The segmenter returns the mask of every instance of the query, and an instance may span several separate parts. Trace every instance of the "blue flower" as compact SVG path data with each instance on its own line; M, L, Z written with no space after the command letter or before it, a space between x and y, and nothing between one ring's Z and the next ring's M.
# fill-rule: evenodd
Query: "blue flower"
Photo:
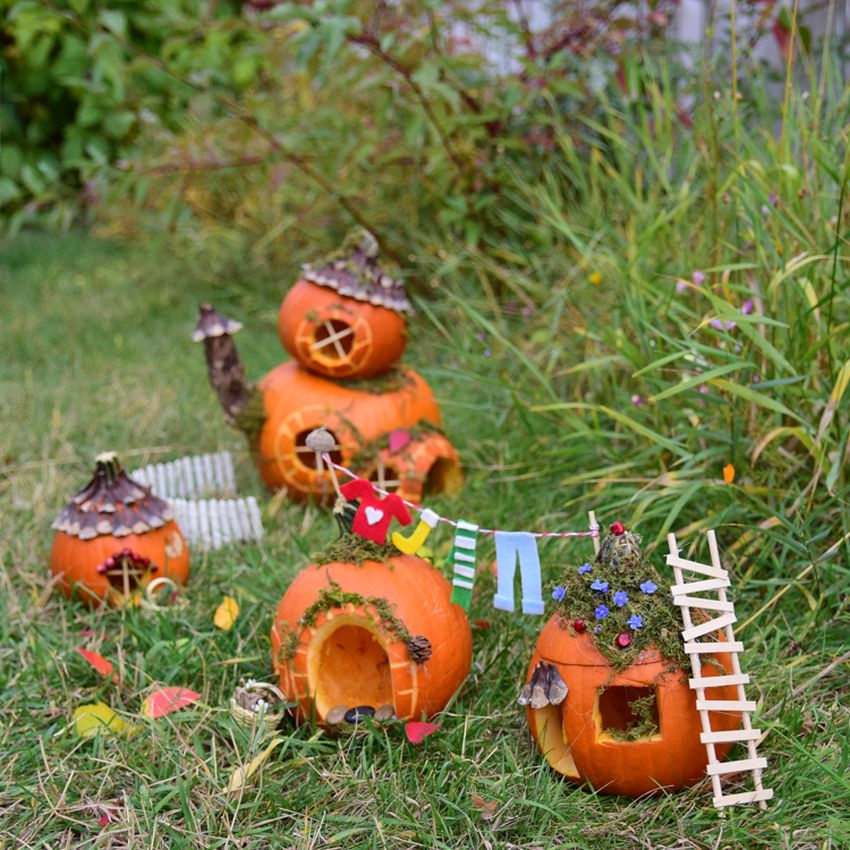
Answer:
M640 584L640 588L643 593L648 594L654 594L658 588L652 580L650 578L644 582Z
M557 601L561 601L565 598L566 592L565 588L562 586L556 586L552 592L552 598Z
M591 585L591 589L599 592L606 593L608 592L609 586L608 582L599 579L595 579Z
M581 575L591 571L592 567L590 563L587 562L582 565L578 567L578 574Z
M633 630L641 629L643 625L643 619L640 615L634 614L629 619L627 622L628 626Z
M595 610L595 615L596 619L601 620L608 616L610 610L604 605L599 605Z
M616 591L613 595L613 601L618 607L622 607L628 603L629 599L628 594L624 591Z

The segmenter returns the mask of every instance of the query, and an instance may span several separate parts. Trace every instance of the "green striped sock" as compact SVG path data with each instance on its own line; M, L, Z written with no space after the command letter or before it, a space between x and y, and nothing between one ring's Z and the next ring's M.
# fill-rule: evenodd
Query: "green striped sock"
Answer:
M458 604L468 611L471 605L475 571L475 553L477 540L478 526L459 519L450 558L453 564L453 574L451 602Z

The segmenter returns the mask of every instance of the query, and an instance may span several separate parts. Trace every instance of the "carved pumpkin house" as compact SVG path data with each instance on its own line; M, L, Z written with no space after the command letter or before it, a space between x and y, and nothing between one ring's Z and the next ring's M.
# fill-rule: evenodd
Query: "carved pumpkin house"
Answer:
M390 277L377 262L374 240L370 237L343 249L324 263L304 266L304 277L295 284L282 303L278 322L281 341L295 359L273 368L256 386L247 382L232 336L242 325L220 315L209 305L202 305L193 340L204 343L209 376L228 419L246 433L262 480L272 489L286 488L293 497L330 497L333 485L327 470L317 470L315 455L306 445L307 434L324 424L336 443L331 458L404 498L419 502L428 493L459 491L463 480L457 453L440 429L441 415L429 386L416 371L396 365L406 345L406 313L412 311L402 283Z
M153 495L150 490L127 476L114 453L106 453L96 457L96 468L92 480L74 496L52 525L55 531L50 563L51 571L63 593L68 596L75 595L92 605L107 603L118 606L136 603L150 582L161 577L178 584L185 584L189 571L189 556L184 540L167 503Z
M567 571L564 582L553 593L560 606L541 632L529 668L527 684L519 700L525 707L531 732L548 763L572 782L587 783L602 793L636 796L681 788L705 778L706 760L695 696L688 684L689 663L681 645L675 609L667 594L658 591L663 581L640 552L640 538L616 523L595 560ZM732 668L727 654L704 655L703 677L726 675ZM741 722L737 711L713 714L713 731L736 730ZM734 699L736 689L729 685L711 689L713 699ZM733 744L717 744L716 756L721 759Z
M340 559L309 566L298 574L279 603L271 635L273 662L280 679L280 690L297 705L296 712L301 721L313 719L320 724L333 726L371 716L384 720L394 717L407 721L432 715L444 708L468 675L471 663L471 630L463 608L450 601L451 587L443 575L419 557L397 553L391 546L366 549L360 557L349 547L364 543L354 535L346 535L337 543Z

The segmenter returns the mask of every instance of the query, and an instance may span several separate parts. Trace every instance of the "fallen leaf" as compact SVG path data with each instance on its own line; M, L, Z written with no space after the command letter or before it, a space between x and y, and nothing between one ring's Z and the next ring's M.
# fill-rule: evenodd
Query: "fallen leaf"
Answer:
M426 738L438 730L442 724L435 724L426 722L410 721L405 724L405 733L411 744L419 744Z
M226 631L230 630L234 624L239 614L239 608L238 604L234 598L226 595L216 610L213 621L215 626L220 629Z
M271 741L262 752L245 765L239 767L233 772L227 785L226 792L231 793L238 791L244 786L247 781L262 765L276 748L284 741L283 737L278 736Z
M102 702L79 706L74 712L73 719L77 733L83 736L88 737L102 733L109 733L132 732L133 727L120 718L112 708Z
M476 628L481 629L486 629L491 627L491 621L487 619L476 619L473 624Z
M497 805L497 801L485 801L482 797L475 793L472 793L472 804L474 809L479 812L482 819L489 819L494 816Z
M201 694L195 692L187 688L170 686L158 690L150 694L144 701L142 707L142 714L152 719L160 717L181 709L201 698Z
M733 484L735 477L735 467L731 464L727 464L723 469L723 476L725 484Z
M113 681L117 681L117 677L114 672L113 664L97 652L85 649L77 646L76 650L96 671L104 677L112 677Z

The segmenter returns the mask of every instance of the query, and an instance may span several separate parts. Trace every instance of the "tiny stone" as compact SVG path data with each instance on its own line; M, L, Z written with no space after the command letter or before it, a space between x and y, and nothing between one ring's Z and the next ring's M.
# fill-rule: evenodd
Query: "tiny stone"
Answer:
M325 721L330 725L339 725L344 721L349 710L347 705L337 705L328 711L325 717Z
M368 717L373 717L375 714L375 710L372 706L362 705L350 709L345 713L344 720L349 723L357 723Z
M393 705L389 704L385 704L374 711L374 719L379 722L384 722L395 719L396 716Z

